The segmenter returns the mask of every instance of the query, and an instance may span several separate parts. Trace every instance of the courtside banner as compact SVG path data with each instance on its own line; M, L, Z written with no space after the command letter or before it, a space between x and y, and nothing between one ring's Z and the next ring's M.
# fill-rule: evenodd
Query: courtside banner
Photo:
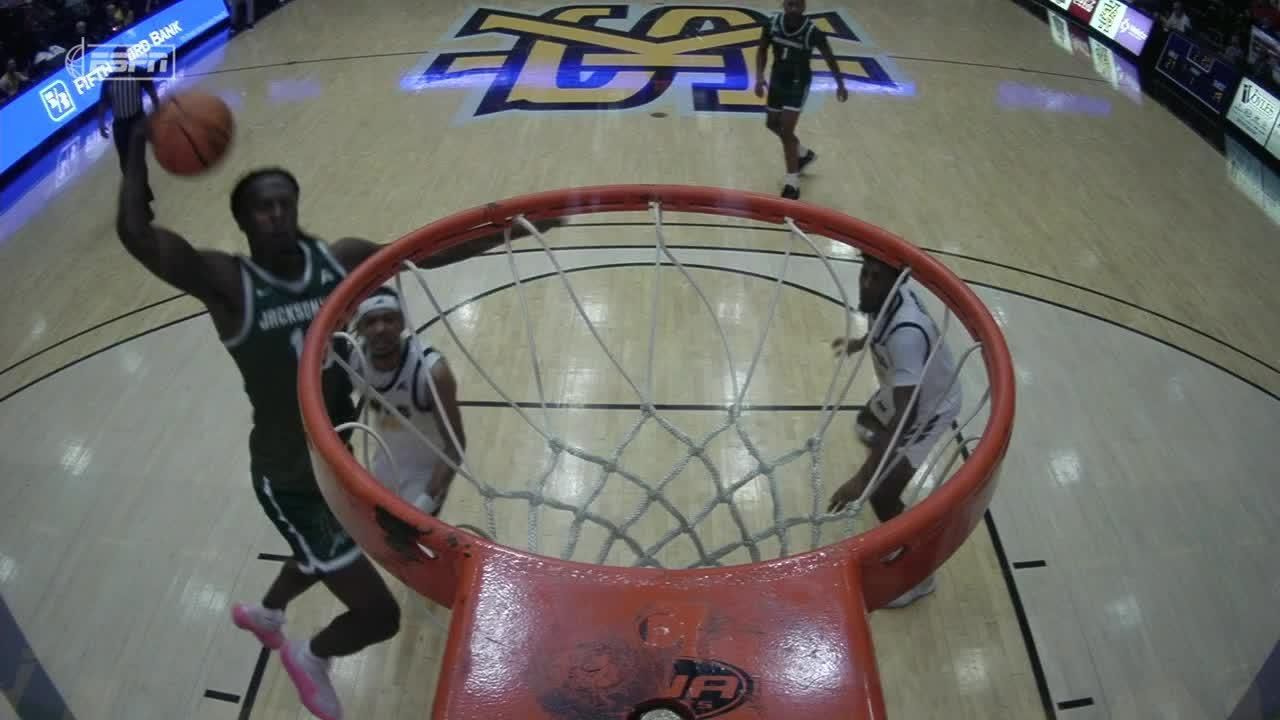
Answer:
M51 135L95 106L100 97L102 81L111 67L113 54L108 48L118 47L127 51L131 62L156 68L158 77L170 76L183 66L181 47L229 16L223 0L180 0L98 45L80 45L68 49L64 66L0 108L0 174L8 170Z
M1150 35L1153 25L1152 19L1128 6L1119 0L1099 0L1090 22L1090 27L1108 39L1115 42L1136 56L1141 55Z
M1280 158L1280 118L1278 118L1275 126L1265 147L1269 153L1277 158Z
M1275 222L1280 225L1280 178L1259 158L1253 152L1230 135L1226 135L1224 140L1228 176L1231 182Z
M1070 14L1079 20L1084 23L1089 24L1099 0L1071 0L1071 5L1069 10Z
M1123 93L1134 103L1142 104L1143 98L1138 68L1126 57L1095 37L1088 36L1087 41L1095 71L1115 88Z
M1064 17L1055 13L1048 13L1048 23L1054 43L1068 53L1073 55L1073 46L1072 35L1069 21Z
M1257 66L1263 63L1265 56L1271 56L1280 58L1280 40L1256 25L1252 28L1248 53L1248 62L1250 66Z
M1157 65L1157 71L1218 114L1225 114L1231 104L1233 87L1240 81L1241 75L1237 70L1213 55L1204 51L1197 43L1178 33L1170 33Z
M1280 100L1247 77L1241 81L1227 116L1230 121L1262 146L1267 147L1280 115Z

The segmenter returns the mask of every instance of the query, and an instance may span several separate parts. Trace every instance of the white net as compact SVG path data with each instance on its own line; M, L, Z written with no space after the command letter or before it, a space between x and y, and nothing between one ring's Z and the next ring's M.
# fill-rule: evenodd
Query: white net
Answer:
M458 393L467 398L483 384L496 398L485 406L509 411L542 448L542 458L516 465L500 464L486 472L477 468L476 455L501 444L501 438L480 438L469 428L465 453L457 430L446 419L444 432L430 438L358 370L337 354L331 356L352 374L359 394L378 403L421 443L421 450L457 473L451 497L464 482L474 491L478 515L474 522L493 540L562 558L638 566L702 567L763 560L817 547L856 531L855 520L872 494L928 429L924 422L891 427L893 451L883 455L863 493L840 512L827 512L830 495L856 468L825 468L828 444L855 445L852 435L829 438L836 417L860 406L845 403L867 360L869 343L853 354L836 353L818 405L805 415L790 447L769 451L780 440L750 426L749 390L762 373L766 347L776 323L792 263L817 261L835 291L843 322L843 337L856 337L861 321L836 260L790 219L785 219L788 239L773 273L767 305L750 346L731 340L721 320L723 309L697 281L698 268L685 263L668 242L662 206L652 203L653 241L647 301L615 299L619 304L648 310L648 338L609 342L599 328L601 314L577 291L560 253L523 215L515 219L535 243L569 301L554 311L574 315L603 354L601 365L616 373L634 416L623 422L598 423L601 431L614 430L612 442L588 443L565 432L565 407L547 383L547 359L586 352L539 340L539 325L552 313L540 297L531 297L529 262L519 262L508 230L503 251L519 317L504 317L502 363L525 353L536 400L518 400L472 347L478 340L464 338L435 286L441 281L409 262L395 280L403 296L403 276L412 278L452 349L447 354L451 366L467 365L471 374ZM691 317L694 305L712 321L712 346L719 349L729 401L702 409L700 422L692 422L654 396L659 365L691 363L668 348L659 359L661 302L678 292L690 297L680 312ZM979 436L965 433L988 403L985 385L973 406L947 416L946 439L930 446L902 500L908 507L943 481ZM337 429L358 429L370 440L361 445L367 467L370 447L389 458L389 475L378 479L395 488L415 466L397 456L366 417ZM960 350L934 404L943 402L980 346L965 333L968 344ZM571 464L584 480L570 498L552 489L553 478ZM931 344L925 364L926 373L946 351L942 342ZM513 503L523 508L524 522L512 522L500 506ZM700 493L687 492L693 469L706 486ZM874 337L885 317L872 317L863 337ZM898 275L892 293L910 283L909 267ZM953 314L945 306L940 336L947 337ZM440 407L439 387L426 375L434 407ZM937 406L916 408L917 417L936 417ZM357 349L361 344L349 332L334 334ZM725 463L724 443L732 443L735 462ZM923 382L912 393L911 408L920 402ZM742 498L767 511L743 511ZM418 328L406 302L406 326ZM678 541L684 549L678 554L663 553ZM669 453L667 462L655 464L654 454ZM544 547L551 537L561 542L554 551ZM522 466L531 469L521 482L516 471ZM792 371L812 374L813 364ZM828 471L839 479L826 483Z

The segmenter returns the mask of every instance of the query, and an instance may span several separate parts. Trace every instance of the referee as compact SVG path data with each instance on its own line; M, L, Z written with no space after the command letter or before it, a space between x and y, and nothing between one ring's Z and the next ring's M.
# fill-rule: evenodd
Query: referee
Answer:
M146 116L143 110L143 92L150 97L153 110L160 104L154 81L149 77L140 74L128 60L127 48L121 47L115 52L115 62L118 66L121 60L125 61L124 69L115 71L103 80L100 100L98 106L98 120L100 133L105 139L109 134L106 124L106 117L109 109L113 117L111 132L118 152L122 172L125 167L129 143L135 125L145 121ZM148 187L148 200L154 199Z

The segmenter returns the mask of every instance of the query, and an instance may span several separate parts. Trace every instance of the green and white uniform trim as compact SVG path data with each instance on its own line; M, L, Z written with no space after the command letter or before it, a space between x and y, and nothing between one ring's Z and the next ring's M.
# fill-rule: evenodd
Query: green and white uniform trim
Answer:
M772 49L773 63L771 70L766 103L767 110L776 112L782 110L801 111L808 97L812 76L811 63L814 51L823 35L810 18L805 17L799 28L790 32L786 30L784 13L776 13L766 27L766 36Z
M262 507L292 549L300 568L306 573L328 573L346 566L361 555L358 547L330 510L319 490L311 465L308 442L302 424L297 393L299 360L308 328L324 301L347 274L322 241L304 236L299 241L304 258L303 272L294 281L277 277L247 257L239 257L244 295L244 313L239 333L223 342L240 371L254 415L249 441L253 487ZM324 368L322 380L326 404L335 425L356 419L350 380L338 364L330 362ZM335 348L345 356L347 349L335 344Z

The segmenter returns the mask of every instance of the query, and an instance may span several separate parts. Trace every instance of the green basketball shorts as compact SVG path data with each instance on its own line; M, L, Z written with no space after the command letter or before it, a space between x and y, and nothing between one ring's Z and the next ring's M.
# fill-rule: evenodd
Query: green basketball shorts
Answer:
M290 546L299 569L305 574L322 575L343 569L361 557L361 549L332 513L316 484L309 461L305 458L299 467L292 470L253 468L252 479L255 493L266 514Z
M766 103L767 110L774 112L786 110L799 112L803 109L808 97L811 81L811 75L803 73L781 72L772 74L768 88Z

